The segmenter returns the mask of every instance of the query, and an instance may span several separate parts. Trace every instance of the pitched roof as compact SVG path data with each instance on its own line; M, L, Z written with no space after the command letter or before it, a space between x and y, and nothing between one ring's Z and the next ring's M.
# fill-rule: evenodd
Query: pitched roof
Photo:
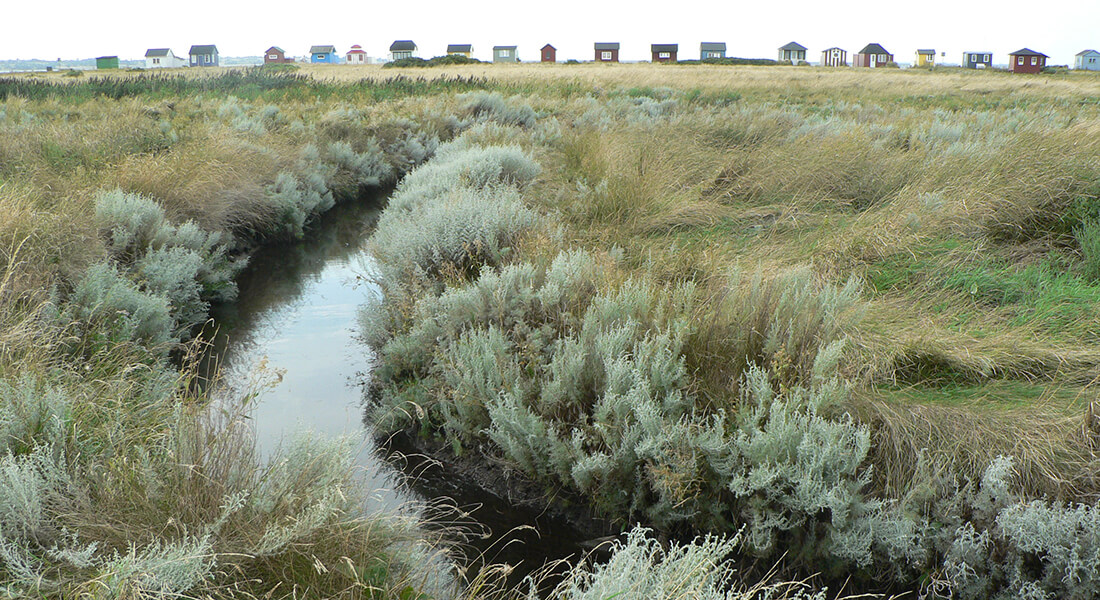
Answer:
M678 44L651 44L651 52L674 52L678 51Z
M793 41L780 47L779 50L796 51L806 51L807 48Z
M413 51L417 50L417 46L413 41L409 40L395 40L391 45L389 49L391 51Z
M726 51L726 43L722 42L716 43L701 42L700 47L701 51Z
M336 48L332 45L315 45L310 47L310 54L321 54L334 53Z
M548 48L555 50L557 49L552 45L548 43L549 44L544 45L540 50L544 50Z
M883 48L880 44L876 43L871 43L864 47L858 54L891 54Z
M213 54L217 53L216 45L192 45L188 54L192 55L209 54Z
M514 50L518 47L513 45L514 46L494 46L493 48L494 52L500 50Z
M449 44L446 51L449 53L456 52L472 52L472 44Z
M275 46L273 46L268 49L265 53L269 53L273 51L275 51L279 53L285 54L285 52L281 47Z
M594 50L601 51L620 50L620 43L594 43Z
M148 49L146 53L145 52L145 57L164 57L169 55L171 49L165 48L161 48L159 49Z
M933 49L918 49L915 53L922 55L933 55L937 52Z
M1076 54L1075 56L1083 56L1091 54L1100 54L1100 52L1097 51L1093 49L1088 49L1083 51Z
M988 51L965 51L964 54L970 54L968 55L979 54L992 54L992 52Z
M352 46L349 50L347 54L366 54L366 52L362 49L361 45L356 44Z
M824 50L822 51L825 52L826 52L834 50L842 50L840 51L845 52L847 51L839 47L831 47Z
M1050 58L1046 55L1023 47L1023 49L1010 53L1010 56L1037 56Z

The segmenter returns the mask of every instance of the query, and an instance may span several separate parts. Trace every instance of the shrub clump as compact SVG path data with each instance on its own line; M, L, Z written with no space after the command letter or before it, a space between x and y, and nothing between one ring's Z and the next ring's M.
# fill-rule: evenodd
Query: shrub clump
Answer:
M167 300L172 319L178 328L185 329L204 320L210 301L229 301L236 297L237 289L234 278L246 263L230 256L234 242L227 234L204 230L191 220L176 226L168 221L162 208L150 198L117 190L98 193L95 205L96 222L111 258L117 265L124 265L144 293ZM73 301L82 302L77 295Z
M538 116L534 109L524 102L517 96L506 101L500 93L494 92L477 91L458 95L458 99L462 102L462 113L478 122L490 121L505 125L511 125L530 128L535 125Z

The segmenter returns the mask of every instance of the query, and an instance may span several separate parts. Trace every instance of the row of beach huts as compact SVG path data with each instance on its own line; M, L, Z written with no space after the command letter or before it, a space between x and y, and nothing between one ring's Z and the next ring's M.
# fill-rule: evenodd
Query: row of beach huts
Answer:
M150 49L145 54L145 68L158 68L219 66L220 58L216 45L193 45L186 58L176 55L168 48ZM318 64L368 64L372 61L360 45L354 45L345 54L338 53L334 45L315 45L309 49L308 62ZM895 56L878 43L871 43L852 56L851 67L879 68L896 65ZM1048 55L1027 48L1009 53L1008 70L1019 73L1037 73L1047 66ZM786 64L807 64L807 48L795 42L778 47L777 61ZM975 69L992 68L994 54L988 51L967 51L962 54L961 67ZM831 67L849 66L848 52L838 46L821 50L819 65ZM651 44L651 62L660 63L679 61L679 44ZM619 63L620 43L594 43L593 62ZM390 61L418 57L418 46L411 40L396 40L389 47ZM1074 69L1100 71L1100 52L1089 48L1075 55ZM702 42L699 51L700 60L726 58L726 44L722 42ZM493 46L493 63L520 62L517 46ZM917 49L912 65L916 67L932 67L939 63L935 49ZM294 63L295 59L287 56L282 48L273 46L264 52L264 64ZM446 53L471 58L473 53L472 44L449 44ZM540 49L540 62L553 63L558 61L556 48L549 43ZM119 68L117 55L96 58L98 69Z

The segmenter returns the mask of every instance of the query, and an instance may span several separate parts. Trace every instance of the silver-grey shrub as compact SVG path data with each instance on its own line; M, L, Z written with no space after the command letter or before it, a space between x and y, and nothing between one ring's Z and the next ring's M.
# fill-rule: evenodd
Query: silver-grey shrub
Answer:
M613 598L643 598L657 600L695 599L702 600L747 600L757 598L785 598L791 600L823 600L827 597L825 591L815 592L808 585L795 582L766 582L749 585L737 579L738 573L734 558L741 545L738 535L726 538L715 536L699 537L687 543L662 544L651 532L641 527L635 527L626 536L625 540L615 542L611 549L611 556L606 562L589 567L582 565L573 568L548 596L555 600L603 600ZM529 600L540 598L536 589L529 592Z
M944 522L957 525L955 530L940 533L948 541L941 567L943 576L958 597L967 600L987 598L1030 598L1083 600L1100 596L1100 505L1067 504L1046 500L1024 500L1013 488L1015 475L1012 459L1001 457L992 463L986 471L979 486L963 486L953 506L949 505Z
M328 148L328 158L340 169L347 173L354 186L377 187L393 183L395 176L394 168L387 160L385 153L375 138L370 138L367 146L363 152L356 152L348 142L340 141L331 143Z
M491 121L506 125L512 125L526 127L534 127L539 115L517 95L506 101L498 92L475 91L459 95L458 99L462 102L462 112L476 120L483 121Z
M226 301L235 298L237 289L233 279L246 262L229 256L234 241L227 234L204 230L191 220L176 226L168 221L162 209L152 198L116 190L99 193L96 197L96 222L113 258L130 268L143 289L168 300L172 316L178 327L184 329L203 320L210 300Z
M518 240L544 223L543 219L524 204L519 191L539 173L539 166L516 147L483 148L459 142L442 146L433 160L411 172L400 184L380 218L371 242L377 266L376 280L382 292L377 305L365 312L365 329L372 344L379 349L392 333L408 328L408 314L420 296L440 294L445 277L475 277L481 267L499 265L505 260Z
M143 252L163 229L167 221L163 208L150 198L137 194L128 193L118 189L100 192L95 197L95 219L101 235L105 240L109 251L116 257L121 258Z
M150 347L160 346L173 339L174 323L168 302L164 297L143 292L137 285L120 272L113 263L98 263L87 269L61 308L60 315L63 320L74 324L83 331L85 341L95 344L130 341L139 341Z
M315 214L327 210L333 206L335 202L323 179L315 176L300 180L292 173L284 171L277 175L275 182L267 187L265 198L274 210L279 234L300 239L303 235L307 220Z
M506 249L512 247L522 235L534 229L541 221L539 214L525 206L518 191L510 187L471 189L460 187L445 194L432 203L421 206L416 212L404 215L399 219L385 219L372 238L372 246L383 277L396 278L412 275L439 277L447 268L463 274L478 271L481 266L500 264Z

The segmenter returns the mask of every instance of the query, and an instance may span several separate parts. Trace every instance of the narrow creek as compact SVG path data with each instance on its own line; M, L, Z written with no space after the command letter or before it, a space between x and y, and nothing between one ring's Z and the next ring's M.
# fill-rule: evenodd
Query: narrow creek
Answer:
M215 395L248 389L262 371L280 382L260 396L250 415L260 452L265 458L296 432L306 430L326 435L350 435L363 441L358 462L372 491L368 510L404 510L417 505L454 505L461 510L431 510L435 520L467 531L462 552L471 563L504 562L516 567L512 582L549 561L583 555L585 537L570 521L535 509L517 507L473 483L470 479L420 454L399 437L383 444L363 418L364 386L370 375L371 350L356 338L356 316L367 295L377 291L364 275L370 272L372 259L364 247L386 198L380 195L338 205L311 226L300 243L265 246L254 253L247 268L238 276L239 296L235 302L213 307L207 337L213 341L203 368L207 377L220 367Z

